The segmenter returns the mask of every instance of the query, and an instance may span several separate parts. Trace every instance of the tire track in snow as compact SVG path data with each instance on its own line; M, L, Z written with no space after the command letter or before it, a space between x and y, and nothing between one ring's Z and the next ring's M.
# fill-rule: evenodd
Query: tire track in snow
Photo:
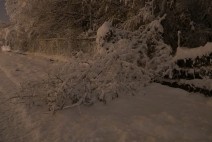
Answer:
M20 84L14 77L13 78L11 74L9 74L9 73L6 69L1 66L1 63L0 65L0 69L3 73L4 71L5 76L17 86L20 86Z
M0 142L28 142L26 141L38 142L40 133L38 129L36 127L38 126L35 126L36 122L33 122L32 118L29 114L25 105L21 104L16 100L10 100L9 98L13 97L18 89L20 85L20 84L17 79L13 77L7 69L1 66L1 63L0 66L0 116ZM9 61L3 60L7 63Z
M42 141L41 138L45 139L40 132L40 126L42 122L42 119L45 119L45 116L41 117L40 111L33 111L28 109L24 104L20 104L17 100L11 100L9 98L13 97L19 88L21 83L25 81L37 79L41 79L47 75L47 71L55 65L57 66L57 64L53 64L46 59L41 59L36 57L32 58L29 56L25 56L12 53L0 53L0 111L0 142L37 142ZM9 99L10 101L5 101Z

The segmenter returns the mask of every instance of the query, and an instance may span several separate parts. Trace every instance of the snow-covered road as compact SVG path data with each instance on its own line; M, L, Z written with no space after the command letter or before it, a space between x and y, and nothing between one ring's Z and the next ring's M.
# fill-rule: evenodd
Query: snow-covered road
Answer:
M39 130L37 127L38 121L43 120L40 118L36 120L35 112L30 112L31 110L23 104L23 102L18 101L12 97L17 96L17 92L20 87L20 83L30 80L40 79L46 76L46 73L53 67L52 62L45 58L40 59L39 57L36 57L19 54L9 52L7 53L0 53L0 142L28 142L30 141L39 142Z
M121 96L117 99L107 104L98 103L90 107L83 106L60 111L53 115L47 112L46 107L28 107L21 102L15 99L11 99L15 94L19 87L21 82L42 78L46 76L46 72L58 66L57 62L52 63L48 59L35 56L10 53L0 53L0 142L171 142L212 142L212 99L203 97L203 95L191 94L179 89L175 89L157 84L153 84L147 87L135 96Z

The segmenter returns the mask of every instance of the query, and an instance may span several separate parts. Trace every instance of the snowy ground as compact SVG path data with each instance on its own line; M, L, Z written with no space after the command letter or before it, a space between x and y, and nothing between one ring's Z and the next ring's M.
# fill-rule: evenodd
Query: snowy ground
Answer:
M53 62L46 58L29 55L22 55L11 53L0 53L0 142L75 142L171 142L180 142L212 142L212 99L203 97L203 95L195 94L191 94L185 91L164 86L157 84L153 84L145 88L140 95L132 96L121 96L117 99L107 104L96 104L90 107L83 106L71 109L62 110L53 115L47 111L46 107L34 107L26 106L21 102L14 99L8 99L14 96L19 87L20 82L33 79L39 79L45 77L47 71L56 68L61 62Z

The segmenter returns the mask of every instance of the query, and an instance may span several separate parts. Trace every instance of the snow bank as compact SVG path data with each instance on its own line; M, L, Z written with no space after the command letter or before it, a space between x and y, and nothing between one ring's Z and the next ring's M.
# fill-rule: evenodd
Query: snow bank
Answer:
M1 49L3 52L10 52L11 50L10 46L2 46Z
M205 56L203 55L208 55L212 53L212 43L210 43L212 42L208 43L204 46L198 47L199 48L194 48L190 49L192 48L179 47L177 50L175 57L176 60L181 59L191 58L194 59L199 56L200 57Z

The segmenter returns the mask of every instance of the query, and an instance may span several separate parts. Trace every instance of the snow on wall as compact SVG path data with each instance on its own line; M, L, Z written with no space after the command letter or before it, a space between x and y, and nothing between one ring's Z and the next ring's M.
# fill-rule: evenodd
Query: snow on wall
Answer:
M190 58L194 59L199 56L200 57L204 56L205 55L210 55L208 54L212 53L212 43L210 42L208 43L204 46L202 46L197 48L189 49L191 48L180 47L178 48L175 56L175 60L182 59Z

